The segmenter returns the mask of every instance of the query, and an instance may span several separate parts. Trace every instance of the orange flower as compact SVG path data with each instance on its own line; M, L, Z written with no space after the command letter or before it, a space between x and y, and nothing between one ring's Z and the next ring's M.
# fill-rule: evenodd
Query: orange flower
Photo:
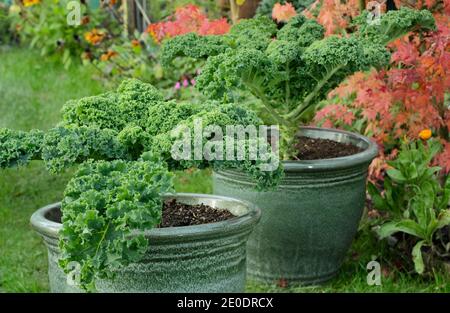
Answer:
M140 46L140 44L139 40L135 39L134 38L131 42L132 47L133 47L135 48Z
M101 55L100 60L104 62L109 60L114 57L118 55L118 53L112 50L108 50L107 52Z
M94 45L95 45L101 42L105 36L105 33L102 31L98 30L95 28L91 30L91 31L84 34L84 39L85 37L86 41Z
M23 3L25 7L30 7L38 4L42 1L40 0L23 0Z
M423 140L428 140L432 135L432 131L429 129L425 129L421 131L420 130L419 137Z
M272 18L276 20L278 22L287 22L293 17L297 15L295 9L291 3L287 2L286 4L282 5L280 3L276 3L273 8L272 11Z

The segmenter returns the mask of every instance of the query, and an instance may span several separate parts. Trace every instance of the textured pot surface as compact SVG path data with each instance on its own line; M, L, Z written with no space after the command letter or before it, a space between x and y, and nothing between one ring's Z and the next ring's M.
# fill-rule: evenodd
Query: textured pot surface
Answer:
M221 222L192 226L151 229L145 233L150 243L149 250L141 262L132 264L117 272L113 280L96 280L97 291L103 292L244 292L246 277L246 242L250 233L260 218L260 210L248 203L226 197L196 194L177 194L170 198L175 198L180 202L188 204L198 204L202 203L216 208L228 210L238 217ZM52 292L78 292L78 288L68 285L66 276L57 264L60 252L58 248L58 233L62 225L51 220L53 215L57 214L61 205L57 203L43 208L35 212L31 218L31 222L34 228L43 238L48 248L50 288Z
M376 145L363 136L343 131L319 128L305 127L302 131L302 135L314 138L324 138L346 143L351 143L363 149L361 153L345 157L308 161L284 161L285 177L275 191L258 192L250 179L244 173L233 170L218 171L213 173L214 194L234 197L256 204L262 211L261 222L257 225L248 242L248 250L247 273L252 279L272 283L282 279L294 284L314 284L324 282L335 276L350 246L358 226L364 208L367 172L368 166L377 153Z

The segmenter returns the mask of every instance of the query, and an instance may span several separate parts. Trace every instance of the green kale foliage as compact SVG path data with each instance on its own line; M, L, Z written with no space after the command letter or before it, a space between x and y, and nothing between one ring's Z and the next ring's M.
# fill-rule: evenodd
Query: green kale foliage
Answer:
M235 103L225 103L213 100L207 101L201 104L181 103L171 100L165 100L160 92L150 84L146 84L134 79L123 81L116 91L77 100L68 101L62 109L63 119L56 127L44 132L39 131L23 132L4 129L0 131L0 167L7 167L25 164L33 159L43 159L49 171L56 173L65 168L90 160L120 160L129 161L138 160L144 152L150 152L161 157L168 165L170 170L182 170L194 166L201 168L209 167L220 168L231 167L238 168L250 173L258 183L258 189L276 185L282 175L281 167L273 173L268 174L260 170L261 162L253 161L246 162L216 159L212 160L176 160L172 158L172 148L178 137L173 135L173 130L182 126L192 134L197 120L201 120L203 129L211 125L217 125L223 133L225 145L226 126L233 125L260 125L261 121L253 112L243 108ZM202 135L201 141L202 147L210 139ZM259 65L243 64L242 68Z
M18 131L7 129L0 129L0 168L10 167L27 164L29 162L34 159L39 159L43 137L43 132L36 130L29 132Z
M110 161L85 162L80 166L73 179L68 183L62 204L62 213L63 227L60 233L60 247L62 255L59 263L66 273L72 273L76 284L89 291L95 291L95 279L111 277L119 270L131 263L140 261L145 255L149 244L144 232L160 224L163 201L162 195L173 192L172 176L162 162L147 155L146 159L130 162L118 160Z
M232 27L229 34L221 36L211 36L207 38L191 34L172 38L165 41L162 50L164 56L164 66L169 67L175 57L186 56L196 58L200 56L207 60L197 81L196 86L203 94L211 99L226 102L237 101L242 90L246 90L260 101L273 118L286 130L282 136L288 137L295 133L300 123L308 123L318 103L334 88L350 75L358 71L368 70L372 67L379 68L389 64L390 54L386 48L386 44L402 35L415 30L430 30L436 28L432 14L426 10L420 11L402 7L400 10L390 11L382 16L380 23L368 23L366 12L357 19L358 30L346 36L331 36L324 38L324 29L320 24L301 15L296 16L278 30L275 23L266 16L243 20ZM196 48L194 53L191 49L184 49L187 37L190 45Z
M169 171L196 167L200 168L211 167L218 169L233 167L245 171L252 177L259 188L267 188L276 186L284 173L279 165L272 171L263 170L262 166L276 158L268 145L263 146L268 160L252 160L248 158L251 147L249 141L227 133L227 126L258 126L262 123L256 114L234 103L226 103L210 100L200 104L182 103L164 99L161 93L151 85L132 79L123 82L116 91L67 102L63 108L63 119L57 126L45 132L36 130L29 132L0 129L0 168L27 164L30 160L43 160L50 172L57 172L77 164L81 164L75 176L68 184L61 207L63 227L60 240L62 255L60 265L83 289L94 291L96 278L107 278L125 266L142 259L149 244L142 232L155 226L160 222L162 206L162 195L173 190ZM202 156L198 159L173 158L172 150L177 140L188 134L190 148L195 135L194 130L199 124L202 128L199 139ZM244 148L244 157L240 159L236 151L234 159L204 157L203 148L210 144L209 154L214 156L228 144L233 144L236 150L240 147ZM177 135L172 131L180 128L186 130ZM224 137L212 142L222 131ZM209 133L204 131L210 127Z

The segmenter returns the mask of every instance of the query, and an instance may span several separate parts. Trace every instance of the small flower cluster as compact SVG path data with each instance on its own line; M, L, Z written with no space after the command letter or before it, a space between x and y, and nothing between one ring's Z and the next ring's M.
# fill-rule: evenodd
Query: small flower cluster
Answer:
M174 86L175 91L176 90L180 90L182 88L186 88L190 86L195 86L196 82L194 78L188 79L190 78L185 78L180 81L177 81Z

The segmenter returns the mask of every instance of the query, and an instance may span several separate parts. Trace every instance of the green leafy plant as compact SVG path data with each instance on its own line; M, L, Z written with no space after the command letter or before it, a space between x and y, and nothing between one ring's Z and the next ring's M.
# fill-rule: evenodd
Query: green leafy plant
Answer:
M203 128L213 125L224 128L223 134L227 135L225 129L227 125L260 125L261 121L254 113L233 103L225 104L210 100L200 104L190 103L178 103L173 100L164 100L163 94L151 85L132 79L123 81L116 91L67 102L62 109L63 121L55 127L45 132L36 131L26 132L4 129L0 131L1 166L5 167L18 164L23 165L32 160L43 160L50 171L56 173L63 169L90 159L99 160L136 160L145 152L150 151L159 156L168 163L171 170L181 170L193 167L203 168L208 167L239 167L253 174L261 188L275 185L281 177L281 170L263 172L259 170L262 161L243 162L230 160L174 160L171 153L172 145L179 139L171 133L177 127L184 127L193 133L195 121L201 119ZM204 145L209 139L204 136L201 141ZM240 145L236 139L235 146ZM223 141L228 140L225 135Z
M226 102L235 102L243 89L259 101L272 120L282 126L282 151L286 160L295 156L291 149L299 124L310 122L319 102L325 98L328 92L353 73L373 67L382 67L388 64L390 55L385 47L389 42L412 30L422 29L427 30L436 28L433 17L427 10L420 11L403 8L397 11L390 11L382 16L380 23L368 23L366 13L362 14L358 21L358 30L346 36L331 36L324 38L324 29L320 24L301 15L294 17L280 29L266 16L242 21L232 27L228 34L221 36L198 36L190 34L169 39L163 44L162 59L163 65L169 66L174 59L185 56L207 60L197 81L197 88L207 97Z
M101 8L97 9L92 9L84 2L80 2L81 18L80 25L70 25L67 20L69 12L67 8L68 0L53 0L51 1L38 1L32 2L28 1L31 5L24 4L20 1L16 1L15 10L10 16L11 22L19 37L23 43L27 43L30 47L39 49L42 55L56 55L60 57L66 68L69 68L73 62L80 62L84 52L91 53L93 49L90 42L86 39L86 35L94 29L99 30L104 34L100 41L95 41L95 45L99 45L101 41L107 41L120 35L120 30L118 21L112 17L107 11Z
M226 127L234 125L258 125L262 122L255 114L232 103L225 104L214 101L208 101L200 104L184 103L164 99L163 95L153 86L133 79L123 81L116 91L66 102L62 110L63 120L55 127L45 131L34 130L27 132L0 128L0 167L4 168L25 165L33 160L43 160L50 172L57 173L74 165L81 164L74 177L67 186L61 208L63 227L59 244L63 255L59 263L67 273L73 272L73 261L80 265L80 286L87 290L95 290L95 279L109 277L121 268L142 258L149 244L141 232L157 225L160 221L163 195L173 190L169 171L205 167L223 168L232 167L239 168L249 173L261 189L276 186L282 175L281 166L273 171L263 171L260 166L263 160L237 159L177 159L172 157L172 148L179 137L171 133L177 126L193 132L197 118L201 120L203 128L214 125L226 131ZM248 156L250 141L234 138L234 147L243 146ZM201 133L200 143L205 144L211 139L211 134ZM225 136L221 142L226 145L231 136Z
M369 190L375 208L389 213L388 222L382 224L377 231L381 239L399 232L408 234L416 239L411 253L416 271L421 274L425 271L425 264L423 254L425 248L428 262L432 262L432 258L450 258L450 240L442 230L450 225L450 211L448 207L450 198L450 181L449 177L442 184L438 176L439 167L432 166L432 159L441 149L439 142L431 140L426 145L421 142L415 142L405 145L395 160L388 162L391 167L387 172L387 176L384 181L384 191L380 193L374 185L370 185Z
M149 243L143 232L156 226L161 222L162 207L163 203L162 196L173 191L172 177L163 163L147 154L141 160L130 162L117 160L109 162L103 161L94 162L90 161L82 164L67 186L62 204L63 219L63 227L60 233L60 243L61 255L60 264L67 272L72 262L79 264L79 284L89 290L95 290L95 278L103 278L112 277L116 271L131 263L140 261L147 250Z

